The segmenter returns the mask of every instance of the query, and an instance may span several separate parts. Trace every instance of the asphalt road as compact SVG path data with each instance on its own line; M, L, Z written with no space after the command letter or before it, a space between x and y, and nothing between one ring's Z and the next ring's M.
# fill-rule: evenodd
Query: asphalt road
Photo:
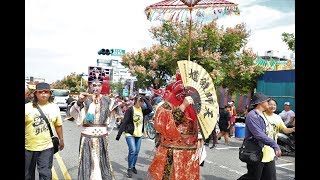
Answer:
M206 146L207 155L204 166L200 168L201 180L234 180L238 178L247 171L246 168L246 164L242 162L238 159L238 149L242 143L242 139L232 138L231 137L229 146L224 145L224 139L222 138L218 142L217 147L213 149L210 149ZM80 128L72 121L64 120L63 128L65 143L65 149L55 154L54 156L53 179L57 179L61 180L66 179L77 179L78 156L78 152L80 132ZM116 142L115 138L118 130L115 128L109 137L109 153L114 171L115 176L117 180L128 179L126 178L127 164L127 158L128 150L124 135L122 135L120 140ZM143 139L139 156L136 167L138 171L138 174L134 174L133 179L137 180L141 180L145 179L148 167L152 160L155 149L154 148L154 141L149 139ZM293 157L284 156L276 160L277 174L277 180L289 180L295 178L295 158ZM65 113L62 111L62 117L65 118Z

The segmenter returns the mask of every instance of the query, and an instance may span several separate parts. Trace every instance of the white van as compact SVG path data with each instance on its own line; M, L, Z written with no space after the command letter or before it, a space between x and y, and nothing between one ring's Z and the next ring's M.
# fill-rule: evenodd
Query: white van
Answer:
M54 103L56 103L62 111L62 109L65 110L66 110L68 105L67 102L68 97L69 99L70 90L66 89L51 89L52 93L54 97Z

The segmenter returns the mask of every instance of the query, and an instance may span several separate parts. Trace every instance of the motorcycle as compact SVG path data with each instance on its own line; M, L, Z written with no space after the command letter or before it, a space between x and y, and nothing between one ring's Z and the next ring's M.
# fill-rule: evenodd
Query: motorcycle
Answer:
M277 142L281 150L283 156L291 156L295 157L295 134L294 132L289 134L285 134L281 132L279 132L278 135Z

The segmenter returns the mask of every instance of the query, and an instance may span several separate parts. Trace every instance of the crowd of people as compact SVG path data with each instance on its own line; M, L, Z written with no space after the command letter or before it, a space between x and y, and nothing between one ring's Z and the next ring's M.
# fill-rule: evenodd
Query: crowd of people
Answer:
M157 93L152 97L147 97L143 94L137 94L126 99L101 94L102 84L102 79L97 78L89 79L89 93L80 93L77 99L73 99L69 110L70 116L81 129L79 153L78 180L95 179L111 180L115 179L114 172L108 152L108 137L113 129L109 127L115 124L119 118L121 122L115 140L119 140L124 134L128 148L128 160L127 177L132 178L138 171L135 165L138 159L142 140L145 136L145 117L152 114L154 121L154 126L158 134L156 152L149 166L146 179L151 180L189 179L200 180L200 168L204 162L199 150L205 145L209 145L211 139L214 144L209 148L214 148L218 140L223 136L226 145L230 144L228 139L235 136L236 109L234 100L228 103L220 109L219 114L218 126L220 130L217 134L215 127L208 139L203 139L200 133L200 128L196 120L196 114L193 108L194 101L192 97L185 94L181 78L177 73L174 81L167 85L164 92ZM25 105L25 179L35 179L35 169L37 165L40 179L51 179L52 175L51 170L53 162L53 145L47 125L35 105L40 106L60 140L59 150L63 150L64 146L61 117L59 107L53 103L49 83L39 83L33 91L32 96ZM275 113L277 105L276 100L270 98L259 92L253 95L247 110L245 124L245 138L255 138L264 144L262 161L256 164L247 164L248 172L238 179L276 179L275 158L281 156L281 151L277 143L277 133L282 130L285 134L295 132L295 127L287 127L287 125L295 123L295 114L290 108L290 103L284 103L285 109L279 115Z

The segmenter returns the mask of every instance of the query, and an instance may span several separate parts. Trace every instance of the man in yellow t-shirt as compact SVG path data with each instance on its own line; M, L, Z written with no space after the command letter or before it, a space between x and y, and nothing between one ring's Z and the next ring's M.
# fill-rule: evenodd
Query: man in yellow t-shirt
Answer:
M36 103L40 107L44 114L47 118L50 124L53 133L56 132L60 141L59 148L61 151L64 147L62 128L62 121L59 108L57 104L53 103L53 99L51 95L50 86L49 84L40 82L36 85L36 89L34 92L34 99L30 102L25 105L25 180L35 179L35 170L36 164L39 175L39 179L52 179L52 175L51 171L53 160L53 153L54 155L53 145L49 129L45 120L44 120L36 106Z

